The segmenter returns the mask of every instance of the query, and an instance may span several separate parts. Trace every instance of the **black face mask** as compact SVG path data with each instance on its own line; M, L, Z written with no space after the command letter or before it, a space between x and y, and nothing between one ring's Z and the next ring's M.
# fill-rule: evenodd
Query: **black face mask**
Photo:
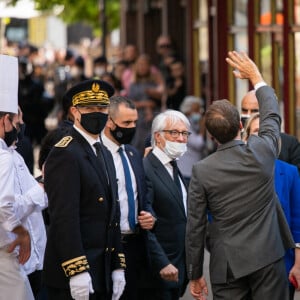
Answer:
M17 135L17 139L19 143L24 137L25 135L25 127L26 127L25 123L19 125L19 130Z
M113 123L114 123L116 127L114 130L110 129L110 131L112 135L117 142L121 144L129 144L132 140L134 136L136 131L136 127L127 128L123 127L120 127L111 119Z
M18 133L16 128L13 125L13 129L11 131L7 132L5 132L5 135L4 140L8 147L10 147L13 143L13 142L17 141L18 137Z
M80 122L83 128L87 131L92 134L100 134L101 130L102 131L106 124L108 116L107 114L99 112L93 112L91 113L82 113L81 116L81 120Z

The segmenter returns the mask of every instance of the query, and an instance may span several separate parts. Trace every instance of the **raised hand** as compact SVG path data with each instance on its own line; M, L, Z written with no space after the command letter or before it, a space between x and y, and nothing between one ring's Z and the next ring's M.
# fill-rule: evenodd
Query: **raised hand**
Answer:
M233 72L236 78L245 79L249 79L251 82L253 86L258 83L264 81L262 76L256 65L248 56L245 52L241 52L239 53L235 51L230 51L229 53L228 51L228 56L226 59L227 63L235 69Z

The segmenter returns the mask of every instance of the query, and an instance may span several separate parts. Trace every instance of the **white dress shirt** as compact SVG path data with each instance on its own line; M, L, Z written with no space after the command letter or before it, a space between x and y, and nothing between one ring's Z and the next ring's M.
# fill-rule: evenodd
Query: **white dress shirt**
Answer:
M173 168L171 164L169 163L173 160L172 159L168 157L166 153L159 148L160 147L155 146L152 152L157 158L164 166L172 178L174 179L173 176ZM185 214L187 214L187 192L183 182L182 181L180 175L179 178L180 182L183 198L183 203L185 211Z
M100 142L100 137L99 137L96 139L93 138L86 133L75 125L73 125L74 129L78 131L86 140L90 145L94 153L97 155L96 152L96 147L95 149L94 145L96 142Z
M116 171L118 187L118 193L121 213L120 222L121 233L130 233L130 229L128 219L128 199L126 189L125 177L124 172L122 161L120 155L118 151L120 147L108 138L107 138L102 131L101 138L103 143L108 149L112 154ZM127 154L123 147L125 157L126 157L129 166L131 177L134 194L135 204L135 218L137 218L137 206L138 208L137 197L137 188L136 179L129 160L128 159Z

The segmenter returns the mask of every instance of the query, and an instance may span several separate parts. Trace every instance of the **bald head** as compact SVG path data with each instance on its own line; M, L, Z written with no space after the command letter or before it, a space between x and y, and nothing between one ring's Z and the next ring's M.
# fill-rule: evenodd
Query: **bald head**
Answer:
M242 100L241 105L241 113L244 115L250 115L259 111L259 106L258 101L255 94L255 90L251 90L246 94Z

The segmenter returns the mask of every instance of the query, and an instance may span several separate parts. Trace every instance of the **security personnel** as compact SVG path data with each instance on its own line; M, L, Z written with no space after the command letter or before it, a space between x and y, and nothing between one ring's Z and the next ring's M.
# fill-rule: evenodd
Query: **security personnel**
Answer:
M99 142L99 134L106 124L109 98L114 92L113 88L105 82L98 80L88 80L75 85L67 92L72 102L70 109L74 122L69 134L56 144L49 155L45 164L45 189L48 195L50 223L44 263L44 279L48 292L48 299L62 300L71 299L95 299L99 300L110 299L118 300L123 291L125 284L124 270L125 264L125 257L121 250L121 241L119 221L119 205L117 199L117 186L114 166L111 155Z

